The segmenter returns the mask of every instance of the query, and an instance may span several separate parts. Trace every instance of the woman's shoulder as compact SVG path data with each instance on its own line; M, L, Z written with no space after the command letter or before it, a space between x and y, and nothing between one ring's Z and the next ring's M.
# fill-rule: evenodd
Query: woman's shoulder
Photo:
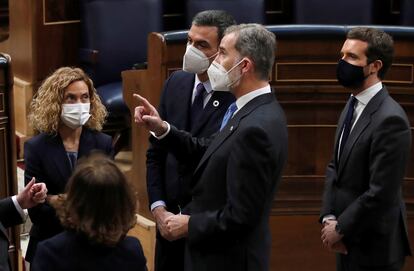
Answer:
M121 242L120 244L123 246L128 247L134 247L136 249L137 247L142 250L142 247L140 242L137 238L130 236L126 236Z
M39 133L26 141L25 144L25 145L38 146L36 145L47 144L51 140L55 140L57 136L57 135L50 134L46 133Z
M120 248L123 252L122 254L126 261L130 261L135 262L140 265L145 266L146 262L146 259L140 242L137 238L129 236L127 236L118 244L118 248Z

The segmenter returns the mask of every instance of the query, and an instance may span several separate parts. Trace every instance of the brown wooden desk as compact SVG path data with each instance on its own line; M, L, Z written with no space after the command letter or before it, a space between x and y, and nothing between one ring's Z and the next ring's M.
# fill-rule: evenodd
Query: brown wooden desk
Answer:
M288 25L267 27L277 35L276 60L270 80L271 85L276 89L276 95L287 115L289 135L289 151L288 160L280 187L274 201L270 221L273 239L271 264L272 270L334 270L334 256L323 249L320 240L320 227L317 222L324 183L325 168L331 157L337 120L350 93L337 84L335 72L336 64L339 59L339 52L345 38L347 26L311 26ZM171 72L181 68L186 40L186 31L171 33L153 33L149 35L148 68L144 70L132 70L123 72L124 96L132 111L136 105L132 97L134 90L150 100L154 105L158 105L163 82ZM393 97L404 107L413 125L414 118L414 28L399 28L385 27L384 29L392 34L395 40L395 57L393 65L384 81ZM148 209L148 202L146 194L145 167L145 155L148 144L148 133L132 124L133 162L131 176L139 191L141 202L141 214L152 219ZM412 245L414 245L414 159L411 159L404 184L404 193L407 205L409 230ZM414 259L408 258L405 270L414 270Z

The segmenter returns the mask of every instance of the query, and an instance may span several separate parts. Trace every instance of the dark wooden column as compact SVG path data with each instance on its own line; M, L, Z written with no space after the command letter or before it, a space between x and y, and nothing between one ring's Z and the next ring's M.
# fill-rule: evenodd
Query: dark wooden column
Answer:
M13 94L12 90L13 84L13 80L10 63L10 56L0 53L0 198L3 198L11 196L17 193L16 162L16 149L15 138L14 117L12 105L13 105ZM10 239L9 256L12 264L13 270L18 270L17 268L19 256L20 243L19 232L19 227L15 227L10 229L9 230L9 241Z

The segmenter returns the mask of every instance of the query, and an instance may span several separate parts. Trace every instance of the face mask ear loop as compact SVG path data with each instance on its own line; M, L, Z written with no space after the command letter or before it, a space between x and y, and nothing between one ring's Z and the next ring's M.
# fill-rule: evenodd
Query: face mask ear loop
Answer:
M241 64L244 59L243 57L241 60L228 71L227 70L227 74L228 74L234 69ZM228 87L228 88L235 84L242 76L242 74L240 74L240 76L235 80L226 86Z
M227 71L227 75L229 73L238 66L240 65L240 62L241 64L244 59L243 57L241 60L230 69Z
M211 60L209 59L214 58L218 55L219 51L218 51L209 57L206 58L209 60Z

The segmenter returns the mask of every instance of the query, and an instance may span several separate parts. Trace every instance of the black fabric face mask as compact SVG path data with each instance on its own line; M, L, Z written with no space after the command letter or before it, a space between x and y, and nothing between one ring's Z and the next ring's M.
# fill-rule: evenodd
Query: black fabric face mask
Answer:
M343 86L347 88L357 88L361 86L366 78L363 71L364 66L359 66L353 65L341 59L338 63L336 73L338 82Z

